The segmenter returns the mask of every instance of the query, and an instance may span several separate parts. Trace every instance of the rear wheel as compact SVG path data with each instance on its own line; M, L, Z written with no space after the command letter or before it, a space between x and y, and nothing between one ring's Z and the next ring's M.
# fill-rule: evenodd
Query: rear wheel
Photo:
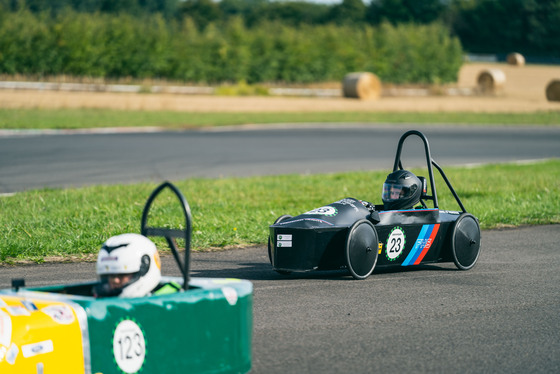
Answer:
M268 254L269 260L272 266L272 244L270 235L269 234L268 241ZM291 215L282 215L275 220L274 224L276 224L292 217ZM289 274L292 272L280 270L273 269L280 274Z
M346 242L345 253L346 264L353 278L360 280L365 279L372 273L375 267L378 255L378 235L375 228L372 223L367 220L363 219L354 223L350 228Z
M454 225L451 237L451 241L453 260L458 269L465 270L469 270L475 265L480 253L480 243L481 235L478 220L471 214L465 213L460 216L459 217Z

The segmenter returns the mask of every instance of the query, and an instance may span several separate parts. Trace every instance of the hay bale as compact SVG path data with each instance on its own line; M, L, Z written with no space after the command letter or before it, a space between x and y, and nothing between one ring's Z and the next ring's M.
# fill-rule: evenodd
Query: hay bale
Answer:
M374 100L379 98L381 94L381 83L379 79L375 74L367 72L356 72L354 73L350 73L345 76L343 82L343 97L352 98L358 98L364 100Z
M507 57L507 63L511 65L520 66L524 66L525 64L525 60L524 56L519 53L517 53L513 52L515 53L510 53Z
M548 101L560 101L560 80L556 79L554 80L553 80L547 85L546 90L546 96Z
M487 69L480 73L477 80L479 92L483 94L495 94L502 91L504 87L506 81L506 77L502 70L498 69Z

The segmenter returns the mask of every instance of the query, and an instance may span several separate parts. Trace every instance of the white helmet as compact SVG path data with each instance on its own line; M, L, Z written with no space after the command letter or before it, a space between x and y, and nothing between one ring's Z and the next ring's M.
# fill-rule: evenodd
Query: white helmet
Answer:
M161 279L161 265L159 255L156 246L151 240L144 236L137 234L131 233L110 237L103 245L98 255L97 264L97 272L101 281L100 286L96 288L95 293L99 296L140 297L148 295L159 283ZM125 275L130 273L131 277L128 281L116 288L109 285L109 275Z

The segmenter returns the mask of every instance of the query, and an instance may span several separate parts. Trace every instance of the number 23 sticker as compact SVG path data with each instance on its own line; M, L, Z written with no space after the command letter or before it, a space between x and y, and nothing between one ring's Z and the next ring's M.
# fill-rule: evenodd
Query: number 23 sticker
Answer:
M386 255L389 260L392 261L396 260L402 253L406 242L406 237L402 228L397 226L393 228L387 240L386 249Z
M140 370L144 362L146 351L146 344L143 332L142 331L138 324L131 320L122 320L116 327L113 338L113 351L116 362L121 370L125 373L135 373Z

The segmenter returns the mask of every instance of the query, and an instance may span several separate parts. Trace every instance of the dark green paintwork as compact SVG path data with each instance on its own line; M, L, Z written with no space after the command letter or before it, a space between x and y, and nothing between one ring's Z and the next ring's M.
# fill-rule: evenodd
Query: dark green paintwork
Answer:
M139 373L246 373L251 367L252 311L252 283L243 280L229 279L192 278L189 290L166 295L127 299L123 298L96 299L89 296L61 295L65 286L36 288L32 290L55 293L76 303L83 307L87 316L92 373L122 373L114 358L113 349L113 334L118 323L124 319L131 319L142 329L146 344L146 355ZM225 293L230 297L229 302ZM181 281L178 277L174 281Z

